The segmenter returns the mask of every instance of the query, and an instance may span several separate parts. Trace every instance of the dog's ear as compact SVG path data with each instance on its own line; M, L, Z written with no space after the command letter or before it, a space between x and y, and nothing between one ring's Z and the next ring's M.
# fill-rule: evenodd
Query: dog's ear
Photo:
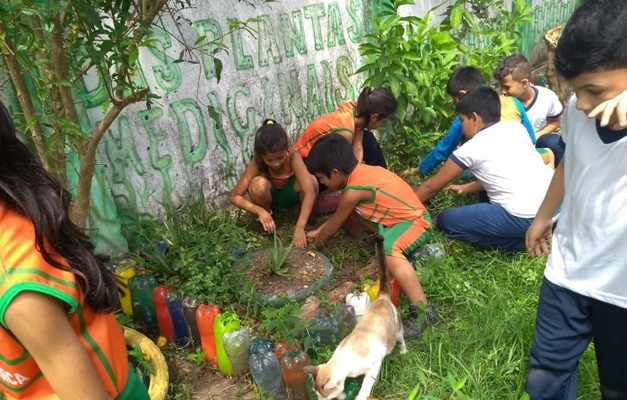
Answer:
M309 365L311 366L305 366L304 369L305 372L311 375L315 378L317 376L319 369L319 367L317 366L313 366Z

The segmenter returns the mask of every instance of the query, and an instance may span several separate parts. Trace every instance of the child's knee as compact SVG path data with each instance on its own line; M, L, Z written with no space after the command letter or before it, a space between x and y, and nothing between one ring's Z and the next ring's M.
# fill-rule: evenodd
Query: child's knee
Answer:
M265 196L270 191L272 186L270 182L267 178L260 176L255 176L251 181L249 185L248 191L250 196L257 197Z

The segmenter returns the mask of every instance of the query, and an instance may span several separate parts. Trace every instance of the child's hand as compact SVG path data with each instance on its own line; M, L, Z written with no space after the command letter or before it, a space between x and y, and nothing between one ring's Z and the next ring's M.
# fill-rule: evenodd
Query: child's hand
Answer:
M275 230L275 223L270 213L264 210L263 211L259 213L258 217L264 229L267 233L273 233Z
M308 239L307 237L304 229L295 228L294 233L294 243L295 247L299 247L303 248L307 246Z
M552 231L553 221L550 219L543 221L536 218L527 231L525 241L528 254L532 257L539 257L549 254L548 244L550 244L552 239Z
M621 130L627 128L627 91L624 92L612 99L599 104L593 111L588 114L588 118L597 118L600 114L600 125L603 127L607 126L610 130Z
M446 193L450 193L450 192L454 193L458 195L462 195L465 194L465 190L466 186L464 185L451 185L446 189Z
M307 243L308 242L310 243L313 242L319 233L321 228L317 228L317 229L310 231L306 232Z

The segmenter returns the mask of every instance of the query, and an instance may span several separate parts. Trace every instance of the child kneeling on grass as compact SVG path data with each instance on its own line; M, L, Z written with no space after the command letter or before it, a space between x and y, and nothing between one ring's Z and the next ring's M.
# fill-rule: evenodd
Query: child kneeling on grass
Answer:
M344 138L335 133L319 140L313 147L306 161L309 172L315 175L321 182L332 190L342 190L342 194L336 211L327 222L318 228L307 233L308 240L317 248L323 246L340 228L354 210L364 219L376 225L379 232L383 237L388 269L410 300L410 312L404 322L404 340L416 339L428 325L436 323L439 319L434 307L427 300L417 275L407 257L430 237L432 233L430 217L424 206L419 200L410 186L397 175L381 167L358 164L350 145ZM419 315L418 303L426 307L426 315Z
M514 122L500 122L501 106L498 94L490 87L480 87L469 92L457 104L456 109L461 119L463 133L468 141L455 151L437 174L428 180L417 189L416 193L421 202L426 202L451 182L465 170L472 172L478 180L467 184L450 186L449 190L457 194L468 194L486 191L489 202L470 205L442 211L437 218L437 228L453 239L478 245L512 252L525 250L525 234L543 199L552 177L552 170L546 166L534 147L522 125Z
M551 244L551 251L546 266L538 303L535 336L531 347L526 389L532 400L547 399L573 400L577 398L579 360L593 338L602 399L627 399L627 262L625 256L627 237L627 107L627 4L624 0L584 1L573 14L563 31L555 55L556 70L568 81L575 93L566 108L562 124L562 137L566 145L563 161L559 164L544 201L527 233L527 250L532 257L548 253L547 242ZM553 235L551 216L562 203L559 222Z
M254 158L249 163L230 195L230 202L239 208L257 215L265 231L272 234L275 230L275 224L271 214L273 209L280 208L286 208L298 201L302 202L300 214L294 230L294 244L298 247L305 247L307 243L305 232L305 228L312 211L317 194L318 186L316 179L309 173L300 155L289 147L287 133L275 120L266 119L256 133L254 143ZM248 192L250 201L243 196Z

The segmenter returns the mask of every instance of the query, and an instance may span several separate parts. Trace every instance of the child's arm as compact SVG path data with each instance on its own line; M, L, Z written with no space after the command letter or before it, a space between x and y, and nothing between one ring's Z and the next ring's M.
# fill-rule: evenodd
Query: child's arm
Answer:
M12 333L26 349L34 359L57 396L62 399L91 399L98 400L111 399L104 388L93 362L69 323L65 308L65 304L53 297L35 291L24 291L16 296L9 305L4 315L6 325Z
M546 134L551 133L556 131L560 128L562 119L560 115L559 117L547 118L547 124L544 128L537 132L536 133L536 138L538 138Z
M513 102L516 106L521 118L521 122L527 131L528 135L529 135L532 142L535 145L537 137L534 129L523 106L517 98L511 97Z
M456 164L450 157L439 172L434 176L422 184L416 191L416 193L422 203L426 202L434 196L447 185L455 179L463 170L461 167Z
M363 160L363 130L358 130L360 131L355 132L355 135L353 139L352 144L353 154L354 154L356 159L357 159L358 164L361 164Z
M372 198L372 192L368 190L354 190L350 189L344 191L340 199L337 210L334 213L320 228L310 233L310 238L314 233L313 243L314 247L319 248L323 246L341 227L344 222L348 218L360 201L368 200Z
M478 181L474 181L465 184L459 185L451 185L447 190L447 192L452 192L459 195L468 194L472 194L480 192L484 190L482 184Z
M275 226L274 221L268 210L253 203L244 197L248 189L253 178L259 175L259 170L256 162L252 160L247 167L230 194L230 202L237 207L253 214L257 215L265 231L270 233L274 232Z
M627 128L627 91L625 91L613 99L603 102L592 111L588 116L590 118L595 118L601 115L600 124L603 127L607 126L610 130L621 130Z
M305 227L310 216L314 205L317 193L317 187L314 183L315 180L308 171L304 162L299 154L294 152L291 157L291 167L301 188L303 194L300 212L294 231L294 242L297 247L307 247L307 239L305 233Z
M462 140L463 134L461 127L461 120L457 116L450 128L449 132L424 159L418 166L419 170L418 172L427 175L450 156Z
M564 194L564 160L561 161L556 169L546 195L541 205L533 222L526 233L526 247L529 255L533 257L540 257L549 254L547 243L551 244L552 234L553 217L559 208L563 200Z

